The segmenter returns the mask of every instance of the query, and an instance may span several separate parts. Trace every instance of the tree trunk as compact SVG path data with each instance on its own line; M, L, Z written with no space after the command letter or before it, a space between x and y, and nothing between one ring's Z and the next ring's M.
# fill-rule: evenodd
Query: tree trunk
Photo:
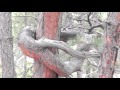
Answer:
M120 37L120 29L119 25L120 27L119 22L120 18L117 17L120 16L120 13L116 12L112 12L111 14L110 12L110 15L108 19L108 22L111 24L106 24L105 28L104 37L105 42L102 56L101 61L102 59L101 64L100 71L99 75L100 73L99 77L102 78L112 78L114 73L114 69L116 61L118 50L117 46L120 44L119 42L120 40L119 35Z
M36 78L41 78L43 73L43 69L44 65L36 60L34 60L33 71L33 76L31 77ZM38 26L36 32L36 39L40 39L43 35L44 28L43 27L43 22L44 24L43 19L43 12L40 12L39 15L39 19Z
M39 19L40 20L39 23L38 30L37 28L36 35L36 39L38 39L42 37L43 36L44 36L49 39L51 39L58 40L59 38L58 26L59 18L60 13L58 12L43 12L45 13L41 13ZM35 59L34 68L34 73L33 77L36 78L57 78L58 76L55 72L51 70L47 67L42 64L36 60ZM56 50L52 48L49 49L55 54L57 53L57 50ZM43 22L44 23L44 27L43 24ZM44 22L43 21L44 18Z
M12 29L11 14L10 12L0 12L0 38L1 52L2 67L2 77L5 78L14 78L14 64L13 49L13 44Z
M23 78L26 78L27 70L26 64L27 64L26 56L24 56L23 67ZM27 12L25 12L25 14L24 21L26 27L27 25L27 19L26 15L27 17Z
M100 53L98 52L93 53L89 52L90 53L84 52L80 52L73 49L66 43L62 41L55 40L56 39L59 38L59 30L56 30L61 27L58 28L58 24L59 18L60 13L56 12L46 12L43 14L44 20L44 28L43 30L42 28L40 32L35 32L35 30L31 27L28 26L24 28L22 32L20 34L18 39L18 44L25 55L29 56L29 57L33 58L37 61L42 63L43 64L51 70L55 72L59 75L67 77L71 74L76 71L80 71L81 62L83 62L85 58L92 57L100 57ZM72 60L68 60L65 62L61 60L60 59L56 54L57 50L56 52L55 48L60 49L64 51L68 54L76 58L79 58L77 59ZM41 65L37 64L36 65L37 69L34 70L39 70L41 69L42 72L46 71L45 73L39 74L41 75L40 77L53 77L53 74L49 73L49 71L45 69L41 66L43 68L37 68ZM34 36L35 36L39 37L36 34L43 36L43 37L38 40L36 40ZM37 74L34 74L34 76L39 77ZM85 45L82 47L84 48L87 46ZM43 26L41 25L39 29ZM53 39L54 39L54 40L50 40ZM54 75L56 78L55 74Z

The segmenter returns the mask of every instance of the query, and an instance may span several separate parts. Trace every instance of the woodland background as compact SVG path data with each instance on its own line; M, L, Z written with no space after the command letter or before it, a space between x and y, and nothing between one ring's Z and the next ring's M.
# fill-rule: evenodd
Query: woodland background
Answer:
M18 36L21 30L26 26L30 25L34 27L37 27L38 21L39 21L38 18L40 12L13 12L11 13L12 23L12 27L13 45L14 62L15 76L17 78L32 78L33 72L33 66L34 60L24 55L18 46ZM78 44L79 43L83 42L87 43L91 43L95 44L97 49L102 52L104 43L104 36L103 38L104 31L100 28L96 28L96 32L97 30L98 34L94 34L84 33L88 31L87 30L86 28L89 28L89 26L87 22L83 22L82 20L86 19L87 16L89 12L63 12L62 22L61 26L62 26L61 30L63 31L66 30L80 31L79 32L76 37L73 38L68 40L67 43L74 49L76 49ZM76 72L72 74L69 78L98 78L99 76L99 71L98 67L100 62L100 59L98 58L89 58L84 61L81 72ZM90 18L95 21L98 21L98 17L100 21L106 21L109 12L92 12L94 13ZM117 60L115 66L115 71L113 77L114 78L120 78L120 55L120 51L118 51L118 55ZM59 50L59 57L63 60L68 60L72 58L74 58L66 54L61 50ZM0 78L2 78L2 68L1 57L0 60ZM66 78L64 77L58 77L61 78Z

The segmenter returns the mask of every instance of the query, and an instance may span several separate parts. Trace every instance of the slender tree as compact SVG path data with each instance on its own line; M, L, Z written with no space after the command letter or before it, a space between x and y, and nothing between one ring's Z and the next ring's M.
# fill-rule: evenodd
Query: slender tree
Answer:
M24 68L23 73L23 78L26 78L27 70L27 66L26 65L27 63L26 56L24 56L24 60L23 64ZM26 27L27 25L27 19L26 15L27 17L27 12L25 12L25 14L24 21Z
M13 44L12 29L11 14L11 12L0 12L0 38L1 52L2 67L2 77L5 78L14 78L14 64L13 49Z

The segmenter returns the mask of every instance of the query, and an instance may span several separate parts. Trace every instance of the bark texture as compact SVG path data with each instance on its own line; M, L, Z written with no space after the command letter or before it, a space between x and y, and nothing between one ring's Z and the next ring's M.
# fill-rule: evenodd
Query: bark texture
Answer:
M0 12L0 38L1 52L2 67L2 77L5 78L13 78L14 76L14 64L13 49L13 44L12 29L11 14L10 12Z
M73 49L68 45L64 42L62 41L58 41L54 39L58 39L59 34L57 30L59 18L60 13L56 12L57 13L51 12L53 13L48 12L44 13L44 31L41 31L42 35L43 34L41 38L39 40L35 40L36 33L35 30L30 27L25 27L19 36L19 43L18 43L21 48L21 49L25 55L29 56L29 57L33 58L37 61L42 63L43 64L48 68L49 68L48 70L44 69L44 70L42 69L42 72L46 71L43 75L43 77L56 77L56 74L50 73L53 72L58 74L58 75L67 77L71 74L76 71L80 71L80 66L84 59L90 57L100 57L100 53L98 52L92 52L94 53L88 52L80 52ZM55 54L57 52L56 49L60 49L64 51L68 54L79 59L70 60L65 62L59 59ZM85 45L84 47L82 46L84 48L87 46ZM41 66L37 64L38 67ZM53 39L55 40L50 40ZM44 68L43 66L41 67ZM40 69L36 69L38 70Z
M119 25L120 18L119 20L120 16L120 13L118 12L114 12L110 13L110 15L108 19L108 22L105 26L104 39L105 41L103 42L105 42L102 56L101 61L102 59L101 63L100 72L100 78L112 78L114 73L114 69L117 57L118 49L118 47L120 43L119 44L120 38L119 39L120 35L120 26L119 28L120 24Z
M31 77L36 78L42 78L43 76L44 71L43 70L45 69L42 69L46 66L40 62L36 60L34 60L33 74L33 76ZM44 21L44 19L43 14L44 16L43 12L40 12L39 15L38 20L39 18L39 20L36 32L36 40L40 39L43 35L44 27L43 28L44 23L43 25Z

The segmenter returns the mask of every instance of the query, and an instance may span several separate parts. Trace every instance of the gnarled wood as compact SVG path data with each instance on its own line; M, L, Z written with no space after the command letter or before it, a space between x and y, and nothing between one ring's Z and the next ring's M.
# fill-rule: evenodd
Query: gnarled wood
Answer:
M80 69L79 66L82 60L84 60L86 56L87 57L92 57L89 55L95 56L95 58L97 54L97 58L99 56L101 55L98 53L92 53L94 54L88 53L87 56L84 54L86 53L81 53L78 51L76 51L71 48L65 43L61 41L57 41L44 38L44 37L39 40L35 40L34 37L35 32L34 29L29 28L31 27L26 27L26 29L25 27L19 37L19 43L18 43L22 50L24 54L25 54L30 57L35 59L38 60L54 71L60 75L65 76L67 76L73 72L74 72ZM53 53L48 50L45 49L49 47L52 47L61 49L65 51L72 56L76 57L74 58L78 58L81 60L67 61L68 63L66 64L61 60L59 60L56 56L55 57ZM74 64L74 65L72 68L71 65ZM69 63L69 65L67 64Z
M25 46L23 47L28 48L32 53L32 51L34 52L38 52L44 48L48 47L52 47L60 49L64 51L68 54L76 58L83 59L83 58L96 57L100 57L100 53L98 52L88 53L90 52L79 52L71 48L69 45L62 41L51 40L44 37L40 38L42 39L36 40L34 39L34 35L35 33L33 29L32 30L29 26L25 28L24 28L23 32L20 34L19 39L19 44L21 47ZM29 53L27 53L28 56L34 58L34 56L33 56Z

